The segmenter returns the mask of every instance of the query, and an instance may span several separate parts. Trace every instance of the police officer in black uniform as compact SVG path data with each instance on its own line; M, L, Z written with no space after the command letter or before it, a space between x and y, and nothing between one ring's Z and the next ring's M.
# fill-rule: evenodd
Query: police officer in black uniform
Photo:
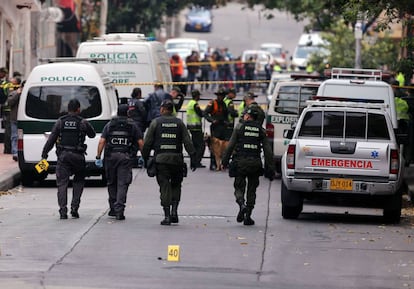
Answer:
M109 204L110 210L108 216L115 216L117 220L125 220L124 212L128 189L129 185L132 181L132 167L137 151L143 147L143 136L139 127L127 116L128 110L128 105L122 103L118 108L118 116L112 119L104 128L97 149L96 163L98 167L102 164L100 161L102 152L105 148L104 155L104 164L107 181L109 197Z
M86 150L85 137L94 138L96 134L94 129L88 121L80 116L80 102L76 99L71 99L68 104L68 114L59 118L56 122L48 139L42 150L42 158L46 160L51 149L56 142L56 152L58 156L56 170L56 179L58 191L57 195L60 215L60 219L67 219L67 190L70 176L74 174L73 183L73 192L71 206L71 214L73 218L79 218L78 211L85 181L85 154Z
M154 155L156 166L156 175L157 181L160 187L160 196L165 218L161 221L161 225L169 225L172 223L179 223L177 210L181 196L181 186L184 175L184 160L182 150L183 144L191 159L191 169L194 171L197 165L195 158L195 150L188 131L182 120L172 115L174 105L172 101L167 99L162 102L160 110L161 116L152 121L145 136L143 151L142 153L145 163L147 163L152 149L154 150Z
M255 205L256 195L256 190L259 184L259 176L263 175L263 170L261 156L261 151L264 150L265 164L265 177L272 180L274 175L274 170L273 157L270 144L266 136L266 132L257 121L259 111L255 106L246 111L243 117L245 121L237 125L230 139L229 144L224 153L222 161L222 168L225 169L229 164L230 157L232 157L232 162L235 162L235 167L234 194L239 207L239 211L236 219L238 223L244 221L244 225L254 225L254 221L251 217L252 212ZM245 193L246 195L246 205L245 202Z

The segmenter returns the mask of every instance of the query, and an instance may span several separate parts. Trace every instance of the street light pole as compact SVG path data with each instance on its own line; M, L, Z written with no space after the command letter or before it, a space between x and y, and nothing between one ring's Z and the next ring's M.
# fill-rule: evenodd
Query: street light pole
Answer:
M362 24L359 20L355 25L355 64L355 68L359 69L362 68L361 57L361 49L362 31Z

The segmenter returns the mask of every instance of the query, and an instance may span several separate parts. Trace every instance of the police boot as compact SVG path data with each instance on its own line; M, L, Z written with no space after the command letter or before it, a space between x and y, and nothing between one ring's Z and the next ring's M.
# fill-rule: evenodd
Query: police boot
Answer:
M67 208L61 208L60 210L59 208L60 219L68 219L67 210Z
M215 158L213 154L211 154L210 157L210 170L214 170L215 172L216 168L216 163Z
M79 218L78 208L72 207L71 210L71 214L72 218Z
M179 222L177 210L179 202L177 201L176 201L172 203L171 215L170 217L171 223L177 223Z
M242 199L240 199L236 201L239 205L239 211L236 219L239 223L244 221L245 219L246 207L244 203L244 200Z
M244 225L254 225L255 223L253 219L251 217L252 212L253 208L246 208L246 212L244 220Z
M165 217L161 222L160 224L163 225L169 225L171 224L170 211L170 207L163 207Z

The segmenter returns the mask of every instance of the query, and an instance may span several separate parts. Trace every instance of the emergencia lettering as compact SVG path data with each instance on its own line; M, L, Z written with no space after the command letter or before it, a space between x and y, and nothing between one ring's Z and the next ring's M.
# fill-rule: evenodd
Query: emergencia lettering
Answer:
M372 169L373 167L372 161L360 160L354 160L332 159L328 159L312 158L311 161L311 166L326 167L332 167L347 168L368 169Z

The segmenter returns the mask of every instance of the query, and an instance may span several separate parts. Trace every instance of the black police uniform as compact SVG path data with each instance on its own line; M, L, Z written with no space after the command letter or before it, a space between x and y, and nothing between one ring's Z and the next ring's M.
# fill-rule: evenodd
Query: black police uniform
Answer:
M195 169L195 150L185 124L179 119L172 115L164 115L152 121L145 136L143 151L143 157L146 163L150 155L151 150L154 149L154 156L156 164L156 175L157 181L160 187L160 195L161 205L164 211L165 217L160 225L169 225L172 223L178 223L178 215L177 210L181 197L181 186L183 179L183 172L184 162L182 150L183 144L186 150L191 157L191 167ZM172 104L170 101L172 111Z
M129 107L128 112L128 116L132 119L133 119L135 123L140 129L142 133L144 133L146 128L147 120L147 113L143 103L144 102L139 99L135 98L132 98L128 99L128 105Z
M128 118L125 116L119 116L112 119L104 128L101 137L106 140L104 154L104 164L107 181L109 198L108 200L110 209L109 216L115 216L120 220L125 219L124 213L127 196L128 187L132 181L132 167L138 148L137 141L143 138L141 130L136 125L133 120Z
M272 159L272 153L270 144L266 136L266 132L256 120L248 120L243 123L239 123L236 127L230 139L229 144L224 153L222 161L223 166L228 167L231 155L232 160L235 164L236 175L234 181L235 197L240 209L237 219L238 223L244 221L244 225L252 225L255 223L251 218L252 211L255 205L256 195L256 190L259 184L259 176L263 175L263 170L261 156L261 152L263 148L265 159L265 165L270 171L274 171ZM245 203L245 192L246 194L246 206ZM257 112L255 112L255 117L257 117Z
M74 174L73 183L73 192L71 206L71 215L76 218L79 217L78 210L85 181L85 151L86 153L85 137L94 138L96 134L94 129L88 121L75 113L70 113L59 118L55 124L42 152L42 158L47 159L48 153L56 142L57 161L56 170L56 179L58 191L57 195L60 215L62 219L67 219L67 190L69 183L70 176Z

